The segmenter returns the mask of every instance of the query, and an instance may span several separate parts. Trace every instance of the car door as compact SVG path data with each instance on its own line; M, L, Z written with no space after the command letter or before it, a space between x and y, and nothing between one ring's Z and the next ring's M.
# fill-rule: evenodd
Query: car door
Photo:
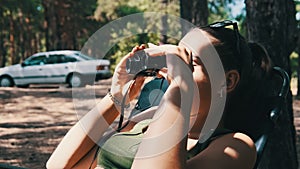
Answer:
M62 54L51 54L47 57L46 62L46 64L44 68L45 76L46 74L45 82L50 83L62 83L66 82L66 76L68 75L69 71L69 64L66 60L66 55Z
M64 55L58 54L50 54L47 59L47 63L44 69L46 75L45 82L50 83L63 83L65 78L68 67L63 63L61 57Z
M46 56L44 55L38 55L40 56L35 56L30 58L25 61L22 65L21 75L19 81L22 84L41 83L43 83L45 76L43 69L45 62Z

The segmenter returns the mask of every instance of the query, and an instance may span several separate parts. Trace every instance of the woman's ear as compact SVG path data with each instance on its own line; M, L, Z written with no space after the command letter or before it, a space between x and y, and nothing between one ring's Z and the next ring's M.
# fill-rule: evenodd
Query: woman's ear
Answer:
M230 70L226 72L226 76L227 92L228 93L232 92L236 87L237 85L240 80L240 75L238 71L236 70Z

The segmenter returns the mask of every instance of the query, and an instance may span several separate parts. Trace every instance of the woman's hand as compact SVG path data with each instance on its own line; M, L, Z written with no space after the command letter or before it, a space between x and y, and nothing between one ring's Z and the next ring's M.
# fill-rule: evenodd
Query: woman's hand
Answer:
M192 52L186 48L184 47L172 45L163 45L157 46L152 44L148 44L149 48L145 49L145 51L149 56L153 57L165 55L166 56L167 66L167 70L163 69L159 72L161 76L165 76L166 73L169 81L179 76L191 75L193 70L192 59Z
M126 67L126 60L134 55L135 52L145 49L147 47L144 45L140 45L142 46L137 46L132 49L132 51L122 58L118 65L116 66L115 71L113 75L112 80L111 91L110 91L112 95L120 101L122 100L124 96L123 91L124 89L127 90L127 87L129 87L129 94L128 92L129 99L128 101L132 100L134 98L139 94L141 86L143 85L145 78L141 76L137 77L134 82L134 83L130 85L130 86L126 86L132 79L133 81L134 75L127 74Z
M197 90L193 76L193 71L194 69L192 61L192 52L188 49L182 46L168 45L164 45L158 46L149 44L149 48L145 49L145 52L152 57L164 55L166 56L166 60L167 68L159 70L159 75L165 77L169 82L169 87L167 93L166 91L165 99L169 100L169 102L179 107L184 108L183 112L190 113L189 106L193 101L192 100L194 95L193 91L196 89Z

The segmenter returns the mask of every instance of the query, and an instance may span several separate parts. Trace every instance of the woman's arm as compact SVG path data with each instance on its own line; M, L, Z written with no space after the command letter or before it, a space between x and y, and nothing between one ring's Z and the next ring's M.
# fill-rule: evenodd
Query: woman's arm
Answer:
M119 113L115 106L120 106L115 104L114 105L111 96L120 101L124 97L122 93L124 87L132 78L126 71L126 60L134 55L136 51L145 49L145 45L134 47L132 51L122 58L119 64L116 66L114 74L112 78L111 93L112 96L107 95L89 112L74 125L66 135L51 156L46 165L49 169L73 168L74 165L79 166L87 162L83 159L88 159L92 156L95 151L95 146L109 126L116 118L119 114ZM138 77L129 89L129 99L135 98L140 91L141 86L144 81L144 77Z
M51 169L62 168L71 168L79 161L94 147L96 143L101 137L106 130L119 114L115 106L109 97L110 96L105 96L96 107L89 112L73 126L60 143L56 149L51 156L47 163L47 168Z
M190 113L193 100L194 82L189 62L191 57L190 53L179 47L166 46L168 49L167 60L168 74L168 78L170 82L170 85L167 90L152 121L147 130L133 162L132 168L157 168L185 168L186 164L186 151L187 135L189 128Z

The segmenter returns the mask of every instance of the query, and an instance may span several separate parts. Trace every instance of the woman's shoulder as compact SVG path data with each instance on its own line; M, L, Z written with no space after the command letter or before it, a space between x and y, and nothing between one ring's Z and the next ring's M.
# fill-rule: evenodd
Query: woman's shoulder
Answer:
M241 133L230 133L221 136L212 141L206 149L193 158L189 160L188 165L192 167L193 166L200 166L205 169L216 168L228 169L231 168L247 168L252 169L255 163L256 159L256 150L255 145L251 138L245 134Z
M256 159L256 150L254 141L247 135L243 133L237 132L235 133L233 133L227 134L215 140L215 142L216 143L212 142L212 147L214 143L216 145L221 145L222 148L224 148L224 153L230 157L233 158L240 159L246 157L244 158L250 159L250 157L255 157Z

